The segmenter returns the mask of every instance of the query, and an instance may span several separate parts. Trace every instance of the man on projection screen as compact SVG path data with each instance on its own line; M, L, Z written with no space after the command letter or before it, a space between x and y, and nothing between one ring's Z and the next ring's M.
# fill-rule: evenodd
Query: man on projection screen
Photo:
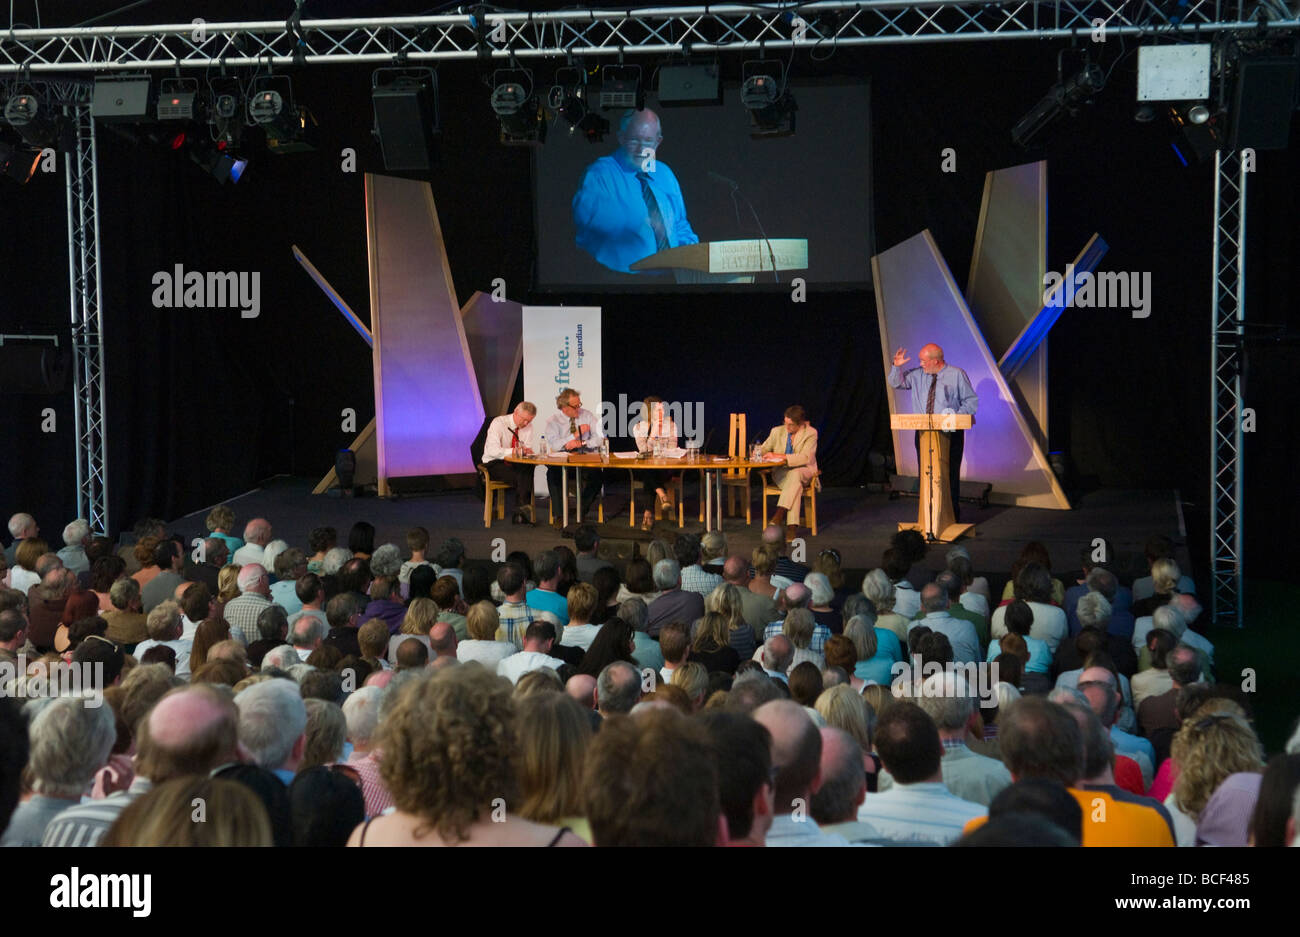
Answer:
M910 360L904 348L897 349L893 358L893 365L888 378L891 387L910 390L914 412L926 414L949 413L975 415L978 404L978 398L965 371L947 364L942 349L936 344L930 343L923 346L919 352L920 367L903 372L901 367ZM960 520L960 468L964 447L964 430L943 431L949 438L947 476L950 483L950 494L955 520ZM920 433L916 435L917 459L920 464L919 446Z
M629 265L667 248L696 243L700 240L691 228L678 181L670 168L655 157L662 139L659 117L652 110L626 110L622 116L617 137L620 147L613 155L598 158L588 167L572 203L577 245L606 267L617 272L630 273Z

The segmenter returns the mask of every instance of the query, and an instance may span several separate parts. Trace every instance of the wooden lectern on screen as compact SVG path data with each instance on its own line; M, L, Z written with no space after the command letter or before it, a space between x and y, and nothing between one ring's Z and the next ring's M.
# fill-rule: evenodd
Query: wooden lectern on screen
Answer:
M704 242L665 249L630 265L630 270L641 271L672 269L678 283L754 283L756 274L775 271L808 269L808 245L806 239L777 238L760 238Z
M972 530L975 525L957 523L950 495L950 482L947 469L950 438L946 432L971 429L975 418L968 414L942 413L938 414L896 414L891 416L891 429L896 430L915 430L920 434L919 447L919 488L920 500L917 524L899 523L899 529L914 529L920 531L929 541L951 542Z

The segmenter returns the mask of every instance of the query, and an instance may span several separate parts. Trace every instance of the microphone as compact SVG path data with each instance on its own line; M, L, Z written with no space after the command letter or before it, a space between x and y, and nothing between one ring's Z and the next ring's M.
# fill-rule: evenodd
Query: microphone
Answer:
M739 184L736 182L711 170L706 172L710 179L728 185L734 191L739 189Z

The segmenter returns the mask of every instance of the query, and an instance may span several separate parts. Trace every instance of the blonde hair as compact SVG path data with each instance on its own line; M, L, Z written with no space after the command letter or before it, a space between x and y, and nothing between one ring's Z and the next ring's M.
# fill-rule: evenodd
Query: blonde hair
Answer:
M693 709L699 709L702 704L709 685L708 673L704 666L697 662L689 662L673 670L671 685L681 688L690 698Z
M440 610L437 605L432 599L421 597L411 602L403 619L400 633L411 635L427 635L432 627L437 621Z
M241 566L232 564L222 567L218 574L218 590L217 599L223 603L229 602L240 594L238 586L238 577Z
M825 690L816 699L814 707L829 726L844 730L856 739L865 753L872 750L874 719L868 703L849 685L841 684Z
M210 533L219 530L228 531L234 527L236 519L235 514L232 509L225 505L219 505L211 510L205 519L205 526Z
M896 700L891 691L891 687L878 684L873 684L865 687L862 692L863 699L872 709L877 720L883 717L886 712L892 707Z
M1179 770L1173 791L1178 808L1194 820L1198 820L1213 793L1230 774L1246 772L1260 772L1265 768L1261 745L1251 726L1242 716L1207 706L1185 720L1173 739L1170 754Z
M154 787L127 806L100 842L105 846L273 846L271 826L263 801L246 785L230 780L200 776L186 776L167 781ZM204 805L201 819L196 818L196 800Z
M775 568L779 553L773 545L761 544L752 550L751 561L757 576L769 576Z
M732 631L744 626L746 623L743 617L743 603L741 591L737 586L724 582L715 587L705 599L705 607L707 612L719 614L726 619L728 631Z
M482 600L469 607L466 616L467 621L466 628L471 639L493 641L500 625L500 616L495 606L489 600Z
M1151 572L1155 594L1166 594L1175 592L1181 573L1177 563L1173 559L1163 558L1153 562L1151 566Z
M805 608L796 608L788 611L782 627L782 632L796 649L809 649L815 629L816 623L811 611Z
M583 810L582 776L587 748L593 736L591 723L581 706L564 692L529 695L515 700L518 745L516 769L520 793L519 815L538 823L554 823L562 818L580 815Z
M698 620L695 637L692 644L692 649L699 652L707 653L729 646L730 639L728 619L718 612L706 612L704 616Z
M583 582L577 582L569 589L567 595L567 609L570 620L576 620L582 623L589 623L592 616L596 610L599 599L597 591L593 585Z

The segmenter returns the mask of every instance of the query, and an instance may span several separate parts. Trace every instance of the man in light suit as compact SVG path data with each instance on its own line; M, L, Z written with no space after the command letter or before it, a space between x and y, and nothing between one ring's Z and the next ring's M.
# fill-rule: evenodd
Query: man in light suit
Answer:
M795 405L785 409L783 425L773 428L761 448L761 454L785 458L785 465L772 471L773 482L781 488L778 507L770 523L779 526L787 520L786 537L789 541L796 536L800 519L803 491L818 473L816 455L818 432L810 426L802 406Z

